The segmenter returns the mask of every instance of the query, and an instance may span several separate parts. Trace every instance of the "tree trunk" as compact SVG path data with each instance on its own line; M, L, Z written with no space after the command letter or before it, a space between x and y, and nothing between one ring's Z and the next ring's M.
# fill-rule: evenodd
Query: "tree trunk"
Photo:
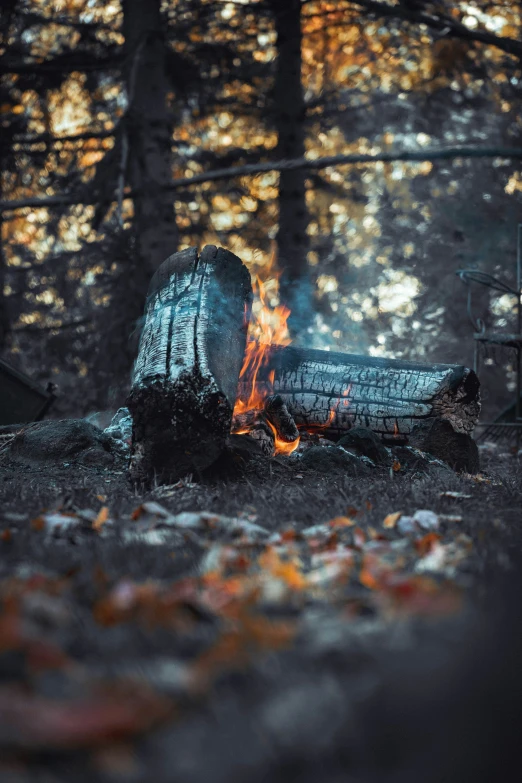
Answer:
M5 293L5 275L6 267L3 240L3 215L0 211L0 353L4 350L10 326Z
M312 292L307 261L310 244L307 232L309 217L306 205L306 171L301 169L280 172L279 189L279 223L277 237L278 260L282 275L280 283L281 299L292 311L289 323L291 331L296 335L304 330L311 321L312 305ZM274 104L275 126L278 138L277 157L281 159L303 157L305 153L305 116L306 112L301 74L302 55L301 0L269 0L274 19L277 38L277 57L274 90Z
M166 42L164 32L167 25L160 12L160 0L123 0L126 65L124 72L129 104L124 132L122 161L128 183L139 195L134 198L134 227L139 256L148 280L163 260L177 250L179 239L173 205L173 194L165 191L172 178L172 121L169 115L167 97L169 88L166 70Z
M307 349L274 346L268 363L259 373L257 379L263 389L270 384L269 374L274 371L273 392L281 396L298 427L321 432L327 437L338 438L354 426L363 426L371 429L385 439L406 440L414 425L426 418L448 419L457 432L471 433L477 421L480 410L479 380L472 370L456 365L432 365ZM248 397L248 391L240 386L239 393L242 398Z
M133 385L127 403L133 418L131 474L135 480L146 482L155 476L162 481L172 480L191 472L199 472L213 463L219 456L230 432L240 370L242 366L252 299L250 276L240 259L224 249L206 246L198 259L197 249L191 248L173 255L162 264L151 281L145 311L145 321L134 371Z

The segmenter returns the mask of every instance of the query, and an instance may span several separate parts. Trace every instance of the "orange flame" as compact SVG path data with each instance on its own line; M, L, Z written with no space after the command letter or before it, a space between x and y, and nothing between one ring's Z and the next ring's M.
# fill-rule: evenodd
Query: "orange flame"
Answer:
M274 296L278 293L278 283L280 274L274 270L276 259L274 250L265 272L265 280L261 280L256 274L253 279L254 301L248 339L240 379L248 390L248 397L236 398L233 417L250 411L263 410L265 399L274 392L275 370L270 371L267 382L261 383L257 381L260 370L268 364L271 345L289 345L291 341L287 325L290 309L283 305L270 306L269 293L271 288ZM299 440L289 443L280 439L274 427L268 422L274 433L276 453L290 454L298 447ZM234 431L236 434L243 434L249 431L249 426Z
M274 435L275 454L289 454L293 453L298 446L300 441L300 436L294 441L290 442L280 439L275 428L269 420L266 420Z

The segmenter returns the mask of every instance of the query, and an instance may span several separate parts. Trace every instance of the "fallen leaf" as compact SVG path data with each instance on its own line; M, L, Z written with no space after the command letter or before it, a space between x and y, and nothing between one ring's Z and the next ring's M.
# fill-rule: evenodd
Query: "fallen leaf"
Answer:
M267 547L264 553L258 558L258 562L261 569L269 571L275 578L280 579L290 588L296 590L301 590L305 588L306 584L306 579L295 563L291 561L283 561L273 547Z
M359 581L361 584L369 589L374 590L378 589L379 584L375 577L367 566L363 566L360 572L359 577Z
M400 512L394 512L387 515L383 521L383 526L388 529L394 528L397 522L400 518L403 512L399 511Z
M96 518L92 524L92 528L97 531L100 531L102 527L107 521L109 517L109 510L107 506L103 506L100 510Z
M392 469L395 473L396 472L400 471L401 467L401 463L397 460L394 460L392 464Z
M434 532L430 532L421 538L415 541L415 547L418 553L423 556L430 552L431 549L441 540L441 536Z
M299 534L295 530L290 528L282 531L280 535L280 540L283 542L292 542L299 538Z
M330 520L328 524L330 528L343 527L352 527L357 524L354 520L349 517L345 516L340 516L334 518Z

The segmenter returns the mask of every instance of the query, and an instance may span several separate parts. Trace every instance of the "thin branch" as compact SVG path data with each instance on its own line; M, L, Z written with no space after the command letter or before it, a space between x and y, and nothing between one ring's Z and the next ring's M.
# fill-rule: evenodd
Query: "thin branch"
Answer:
M110 59L110 57L91 62L85 62L81 63L77 61L68 62L62 61L57 63L53 60L33 61L28 62L20 61L16 61L6 62L0 66L0 75L13 74L25 74L58 73L68 73L77 71L90 72L98 72L119 69L122 64L122 59L116 56Z
M423 24L430 28L438 31L446 37L457 37L461 39L482 43L493 46L522 60L522 44L518 40L507 37L503 37L482 29L473 29L469 28L461 22L450 16L437 12L431 13L421 10L413 10L402 4L392 6L375 0L349 0L352 4L360 7L380 17L397 18L416 24Z
M92 324L92 318L83 318L75 321L52 325L41 326L34 324L18 326L12 328L12 332L40 332L57 331L65 329L72 328L89 324Z
M208 182L277 171L303 169L315 170L336 166L360 164L371 164L379 162L418 162L444 160L459 158L493 158L522 159L522 148L508 147L497 147L489 148L457 146L443 149L430 149L396 152L382 152L375 154L359 154L335 155L314 159L299 158L245 165L219 169L173 180L170 184L161 190L173 191L183 187L191 186ZM72 193L42 198L37 197L8 201L0 201L0 210L9 210L26 208L51 207L64 205L110 203L118 199L113 195L103 200L95 196L75 197ZM125 199L138 197L139 192L126 192Z
M49 134L44 134L33 136L26 135L14 136L11 140L12 145L33 145L42 144L51 145L63 142L70 142L83 141L93 139L103 139L111 137L115 135L115 129L108 131L88 132L72 135L59 137Z

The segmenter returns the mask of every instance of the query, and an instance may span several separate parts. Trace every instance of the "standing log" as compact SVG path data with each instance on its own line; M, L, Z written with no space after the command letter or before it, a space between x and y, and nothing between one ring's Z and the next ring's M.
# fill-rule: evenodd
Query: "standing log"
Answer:
M240 259L227 250L206 245L199 258L195 247L176 253L163 263L151 280L145 309L144 324L134 371L132 387L127 403L133 419L133 429L130 471L134 480L147 481L154 476L161 481L172 480L192 471L199 472L213 463L220 455L229 432L244 353L252 300L250 275Z
M354 426L367 427L380 435L384 440L405 441L412 428L421 420L428 418L448 419L456 432L471 433L477 421L480 410L480 386L476 373L462 366L437 364L433 365L300 348L273 346L269 359L258 375L258 383L264 387L270 382L269 375L274 370L273 392L281 396L298 427L322 432L328 438L337 439ZM249 391L240 384L239 395L247 399Z

